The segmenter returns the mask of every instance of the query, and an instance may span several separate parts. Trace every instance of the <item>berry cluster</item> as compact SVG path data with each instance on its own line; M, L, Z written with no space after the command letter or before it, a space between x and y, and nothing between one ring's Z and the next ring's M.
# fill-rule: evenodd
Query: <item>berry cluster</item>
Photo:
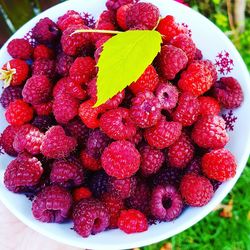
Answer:
M12 192L33 194L32 212L35 218L43 222L63 222L68 219L73 219L74 229L82 238L108 229L119 228L127 234L146 231L151 220L171 221L177 218L186 206L202 207L210 201L215 191L213 183L225 181L235 176L237 167L235 158L225 147L229 139L225 122L219 114L222 108L234 109L240 106L243 100L243 94L240 84L232 77L218 78L216 70L212 62L202 59L202 55L186 29L175 22L174 17L169 15L160 19L159 9L152 4L130 0L107 0L107 10L102 12L95 25L95 29L116 30L136 30L155 29L164 36L161 51L152 64L148 66L139 79L99 107L93 107L97 99L96 66L103 44L113 35L102 33L73 33L78 29L89 29L81 15L77 11L69 10L55 22L47 18L41 19L33 29L34 47L24 39L13 39L6 48L13 59L3 65L0 76L7 86L3 91L0 102L6 110L5 115L9 125L1 134L1 146L7 154L17 157L7 166L4 177L4 185Z

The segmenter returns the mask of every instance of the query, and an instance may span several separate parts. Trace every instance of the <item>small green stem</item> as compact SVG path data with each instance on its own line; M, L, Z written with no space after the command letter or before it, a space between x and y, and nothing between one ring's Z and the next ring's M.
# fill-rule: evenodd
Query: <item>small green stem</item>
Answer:
M74 31L71 35L73 35L77 33L95 33L110 34L115 34L124 33L121 31L105 30L94 30L88 29L90 30L81 29L79 30Z

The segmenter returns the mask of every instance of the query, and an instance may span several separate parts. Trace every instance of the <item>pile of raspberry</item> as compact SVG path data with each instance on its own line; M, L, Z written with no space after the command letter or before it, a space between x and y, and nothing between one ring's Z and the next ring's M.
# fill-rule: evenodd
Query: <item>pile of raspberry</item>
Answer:
M224 121L220 114L223 109L236 109L243 103L243 93L240 85L234 77L219 77L212 62L203 58L202 53L196 46L186 29L175 21L173 16L160 17L159 9L151 3L145 3L132 0L107 0L107 10L103 11L95 25L96 30L150 30L155 29L162 34L163 42L160 52L138 80L97 108L93 107L97 99L97 64L103 45L113 35L96 33L72 33L78 29L89 29L81 15L73 10L69 10L55 22L48 18L41 19L31 31L36 42L32 45L25 39L13 39L8 45L7 49L12 59L1 67L1 77L5 85L0 101L6 110L5 117L9 125L1 134L1 145L5 152L14 158L7 167L4 176L4 185L12 192L33 195L32 212L35 219L49 223L60 223L72 220L74 230L83 237L110 229L118 228L128 234L146 231L152 221L172 221L179 217L186 206L199 207L206 205L211 199L219 184L235 176L237 166L235 158L230 151L224 148L230 139Z

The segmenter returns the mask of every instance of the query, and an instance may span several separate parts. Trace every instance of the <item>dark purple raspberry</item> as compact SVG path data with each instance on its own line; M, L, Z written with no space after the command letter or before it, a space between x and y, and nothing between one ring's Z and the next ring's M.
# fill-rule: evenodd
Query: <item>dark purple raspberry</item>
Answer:
M132 99L132 105L130 109L130 116L134 123L138 126L142 128L152 127L153 126L158 122L161 117L161 108L158 100L154 95L153 93L149 91L144 91L146 92L141 92L137 94L135 98Z
M142 25L146 26L150 30L156 27L158 21L160 17L159 9L154 5L150 3L146 3L140 2L142 3L137 3L133 5L127 10L126 18L126 22L128 29L136 27L134 26Z
M46 76L51 79L53 79L55 76L55 62L54 60L44 59L37 59L39 60L35 60L32 66L32 74L35 75L42 75Z
M103 171L99 171L93 174L89 181L89 187L92 192L94 196L94 197L98 198L102 196L106 191L107 193L107 187L109 180L109 176L102 170Z
M90 155L94 157L96 159L100 159L101 156L104 150L109 144L111 141L111 139L99 129L92 130L87 141L86 146L87 149Z
M108 0L106 3L107 10L108 9L112 11L114 11L120 8L121 6L129 4L132 4L136 1L132 0Z
M221 182L211 179L211 183L213 187L214 192L219 188L222 183L223 182Z
M103 231L109 226L109 220L110 218L109 213L107 209L102 203L97 200L93 199L84 199L77 203L76 205L73 209L73 217L74 229L77 233L83 237L87 237L92 234L94 235Z
M136 133L136 127L133 122L129 116L129 110L125 108L119 108L110 110L106 112L101 116L100 121L100 127L104 133L108 135L111 138L115 140L120 140L132 138Z
M54 42L58 37L59 33L59 30L57 26L52 20L47 17L46 18L40 19L40 20L35 26L33 29L32 34L33 32L33 38L37 40L40 43L46 44Z
M188 165L185 170L185 173L194 173L200 175L202 174L201 165L201 159L199 158L194 158Z
M163 167L157 174L153 176L152 181L153 186L162 185L173 185L177 187L179 186L181 179L183 175L183 171L181 169L169 167Z
M62 223L68 218L70 209L72 204L72 198L69 192L65 189L59 186L50 186L46 187L39 193L35 199L32 204L32 212L34 217L38 220L43 222L52 223L50 222Z
M69 70L74 61L74 58L70 56L63 53L61 53L57 56L56 63L56 73L59 75L64 77L69 75Z
M203 58L202 51L200 49L196 49L195 58L193 59L198 60L202 60Z
M65 125L65 129L68 134L69 132L69 135L75 137L77 140L79 145L85 145L87 141L90 131L88 127L82 123L82 122L79 118L75 118L75 119L70 121Z
M136 187L136 177L132 176L132 177L124 179L117 179L113 177L109 178L108 188L108 192L113 193L114 193L119 197L123 199L130 197L134 192Z
M54 117L52 116L40 115L42 116L36 116L33 121L32 124L33 125L39 129L40 131L45 132L51 127L56 124Z
M20 154L17 158L10 162L4 174L4 183L7 189L11 191L16 193L23 192L29 188L34 186L38 184L43 172L42 164L41 163L38 159L27 154Z
M166 110L170 110L176 107L178 101L178 97L179 93L177 88L169 82L165 82L167 83L163 83L159 84L156 90L156 96L161 105L161 108Z
M183 208L183 204L181 196L174 186L168 186L158 186L154 189L152 193L150 205L151 205L151 212L153 216L158 219L165 221L171 221L177 218L181 213Z
M82 185L84 181L84 175L83 168L76 165L65 160L58 160L53 163L50 175L50 180L52 184L57 184L66 188L71 188L73 187Z
M137 183L135 190L131 196L127 199L126 200L126 204L128 208L132 208L138 210L147 215L150 213L149 203L151 194L150 189L148 185L144 180L139 179L138 178Z
M2 106L2 107L6 109L12 101L19 99L22 99L22 88L18 86L11 86L10 84L10 86L4 89L0 98L0 102Z
M143 145L139 150L139 151L141 155L141 163L140 168L143 176L148 176L157 172L161 167L164 162L165 158L163 152L160 150L152 147L148 145Z

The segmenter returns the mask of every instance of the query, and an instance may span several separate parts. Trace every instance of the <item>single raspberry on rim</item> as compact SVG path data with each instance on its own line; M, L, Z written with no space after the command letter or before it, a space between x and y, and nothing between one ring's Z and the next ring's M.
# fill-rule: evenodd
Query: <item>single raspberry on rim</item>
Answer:
M33 117L33 109L27 103L20 99L17 99L9 104L8 108L6 109L5 116L9 124L18 126L22 125L31 121Z
M83 237L87 237L92 234L94 235L103 231L109 226L109 220L110 218L108 210L100 201L93 199L84 199L79 202L73 207L73 213L72 215L73 219L74 227L73 227L76 232Z
M31 58L33 51L33 49L29 42L22 38L20 39L14 39L10 41L7 47L7 50L10 55L14 58L19 59L26 60Z
M38 220L43 222L52 223L52 222L61 223L65 221L69 216L72 203L72 198L70 194L67 190L62 187L54 185L53 186L49 186L44 188L37 196L33 202L32 205L32 212L34 217Z
M133 122L129 115L129 111L128 109L119 107L120 108L110 110L106 112L101 116L100 121L100 126L101 130L111 138L115 140L120 140L132 138L136 133L136 127Z
M130 210L122 210L119 217L118 222L118 227L123 231L128 234L135 233L143 232L147 230L148 228L148 224L146 216L141 212L137 210L133 209L128 209Z
M208 178L216 180L222 182L234 177L236 173L237 164L236 161L235 157L233 155L229 150L225 149L219 149L217 150L213 150L202 157L202 169L204 173Z
M118 141L111 143L104 151L101 158L102 164L102 166L108 175L115 177L118 179L122 179L130 177L135 174L138 170L140 165L140 155L139 153L133 144L127 141Z
M166 118L163 118L153 127L145 129L144 136L150 146L160 149L163 149L168 147L174 143L176 141L177 141L181 134L182 126L179 122L169 122L164 119Z
M201 147L206 148L217 149L222 148L227 144L229 140L229 136L226 131L226 125L224 120L222 117L214 115L215 116L211 115L207 116L202 116L196 123L192 131L192 138L197 145Z
M214 193L212 184L210 182L207 178L192 173L190 174L185 174L183 178L180 185L180 189L181 195L184 200L186 204L195 207L200 207L206 205L211 199Z
M180 194L174 186L166 185L168 186L158 186L155 188L153 190L150 203L151 211L152 215L156 218L165 221L171 221L177 218L181 213L183 209L183 204L182 199Z

